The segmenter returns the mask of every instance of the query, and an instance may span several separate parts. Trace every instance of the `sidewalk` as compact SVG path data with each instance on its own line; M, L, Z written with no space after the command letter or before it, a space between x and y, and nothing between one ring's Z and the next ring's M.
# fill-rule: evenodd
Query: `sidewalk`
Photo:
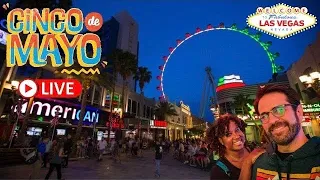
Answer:
M155 164L154 163L154 151L146 151L143 153L143 157L125 157L125 154L122 154L122 163L114 163L110 158L110 156L104 156L102 162L97 162L96 159L81 159L74 161L69 162L69 168L62 169L62 178L67 179L154 179ZM172 156L168 154L169 155L165 155L161 163L161 179L209 179L209 173L192 167L185 166L178 161L174 160ZM26 179L32 167L31 165L24 165L22 166L18 166L7 168L0 168L0 178L11 179ZM41 169L39 174L39 178L43 179L47 173L48 169ZM51 180L52 179L56 178L56 172L55 170L51 176Z

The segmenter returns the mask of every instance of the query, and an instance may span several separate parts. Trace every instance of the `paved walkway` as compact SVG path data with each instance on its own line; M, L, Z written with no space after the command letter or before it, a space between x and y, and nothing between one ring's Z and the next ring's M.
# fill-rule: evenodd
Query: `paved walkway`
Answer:
M77 161L69 162L69 168L67 168L62 170L62 178L67 179L155 179L154 173L155 169L154 160L154 152L150 151L144 151L144 157L140 158L124 157L125 155L122 154L122 163L114 163L108 156L104 157L104 161L98 162L95 160L81 160ZM201 179L209 179L209 172L202 171L202 170L187 166L178 161L173 159L171 155L164 155L161 165L161 175L160 179L194 179L192 180ZM21 166L9 167L0 169L0 178L3 179L26 179L26 178L31 170L31 165L23 165ZM48 169L41 169L40 173L38 177L44 179ZM56 178L56 171L54 171L51 176L51 180Z

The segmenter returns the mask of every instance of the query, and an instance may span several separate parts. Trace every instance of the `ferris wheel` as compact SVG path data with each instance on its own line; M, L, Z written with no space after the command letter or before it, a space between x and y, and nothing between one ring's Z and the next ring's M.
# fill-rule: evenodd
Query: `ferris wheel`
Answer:
M272 75L278 72L283 70L283 66L278 66L275 62L276 58L280 56L280 54L276 52L277 53L273 53L269 51L270 46L273 45L271 41L264 42L260 40L262 34L261 32L251 33L249 31L249 27L245 27L244 29L239 29L236 24L232 24L231 27L225 27L224 23L220 23L217 27L212 26L214 25L208 24L203 30L199 27L196 28L195 32L191 33L186 33L184 39L177 39L176 41L176 45L173 47L169 47L169 54L165 56L162 57L163 61L163 63L160 67L159 65L160 75L157 76L157 80L159 80L159 85L157 86L157 90L160 91L161 95L160 94L159 100L164 101L166 100L166 95L164 89L164 84L163 82L164 78L164 74L167 64L171 57L178 48L184 43L191 38L203 33L213 31L223 30L236 32L247 36L251 38L257 42L263 49L266 53L271 64Z

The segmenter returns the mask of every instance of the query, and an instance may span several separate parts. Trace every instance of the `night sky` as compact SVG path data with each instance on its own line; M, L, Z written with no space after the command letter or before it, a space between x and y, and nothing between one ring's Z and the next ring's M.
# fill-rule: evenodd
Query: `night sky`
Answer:
M283 1L267 0L240 0L166 0L89 0L74 0L74 6L82 9L85 15L90 12L94 11L102 14L106 21L113 15L121 11L126 10L129 12L139 25L139 39L140 43L139 60L139 65L148 67L152 71L153 77L152 82L145 87L145 96L159 98L160 92L155 89L160 83L155 77L160 74L158 67L163 64L162 56L170 54L168 48L175 45L177 39L183 39L186 32L194 33L197 27L206 28L206 24L211 24L216 27L220 22L224 22L226 27L230 27L233 23L237 24L238 28L244 28L246 25L246 19L248 15L255 12L257 7L262 7L271 6L282 2L292 6L307 7L310 13L320 18L320 0L314 0L305 1L299 0L287 0ZM199 115L200 102L205 74L204 67L211 66L213 74L216 79L225 75L235 74L240 75L246 84L251 84L268 81L272 73L269 60L265 52L258 43L243 34L227 31L211 31L197 36L189 40L177 49L171 58L164 73L164 88L169 100L178 102L181 100L190 105L192 111L195 115ZM277 64L282 65L287 69L291 63L297 61L303 54L307 45L314 41L320 29L319 23L315 28L296 35L284 40L283 41L263 33L261 41L272 41L271 52L279 52L280 56L277 60ZM206 117L209 121L212 117L207 113Z
M310 13L320 18L320 1L315 0L305 1L300 0L280 1L265 0L263 1L238 1L188 0L164 0L160 1L134 0L91 0L89 4L87 0L76 0L74 5L82 9L86 15L89 11L95 11L101 13L106 20L115 14L123 10L127 10L139 24L139 39L140 43L139 64L147 67L152 71L153 77L152 82L145 87L145 96L158 98L160 94L155 88L160 82L155 77L161 73L157 67L163 63L162 56L168 55L170 46L175 46L177 39L183 39L186 32L195 32L196 27L205 28L207 24L211 24L216 27L220 22L224 22L227 27L235 23L240 28L246 26L246 19L248 15L255 12L257 7L271 6L277 3L283 2L292 6L307 7ZM268 81L272 73L269 60L265 52L258 43L246 36L239 33L227 31L211 31L199 35L189 40L177 49L168 62L164 75L164 88L169 100L178 102L181 100L190 105L192 111L195 115L199 115L200 103L205 75L204 67L208 66L212 67L213 76L217 79L225 75L234 74L240 75L246 84L251 84ZM296 61L302 56L307 45L313 42L320 28L318 24L315 28L296 35L284 40L280 40L263 33L261 40L266 41L272 41L271 52L279 52L280 56L277 60L277 64L282 65L287 69L291 63ZM206 117L209 121L212 117L207 113Z

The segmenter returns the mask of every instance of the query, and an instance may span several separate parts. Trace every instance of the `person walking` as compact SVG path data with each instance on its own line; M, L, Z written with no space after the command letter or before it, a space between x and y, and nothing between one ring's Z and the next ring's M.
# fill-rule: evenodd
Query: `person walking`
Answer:
M155 175L156 177L160 177L160 166L162 158L163 148L163 147L159 141L159 140L156 141L155 152L155 162L156 168Z
M48 172L45 178L46 180L49 179L54 169L58 170L57 171L57 179L61 179L62 175L61 170L62 158L63 158L66 156L62 153L64 152L63 148L63 144L62 142L58 142L53 145L52 152L52 158L50 162L50 167Z
M101 161L102 159L103 154L105 151L107 144L107 140L106 142L105 138L102 138L100 142L99 140L97 147L99 151L99 154L98 161Z
M63 167L65 168L69 167L68 166L69 157L72 151L72 147L73 143L72 141L72 137L73 136L69 135L68 134L66 142L64 144L64 150L65 158L64 156L65 163Z
M47 166L47 164L49 160L49 156L51 149L52 145L52 141L48 138L45 138L44 141L46 144L46 148L43 158L43 166L41 167L46 168Z
M46 151L46 145L43 139L42 138L40 142L37 146L37 160L36 162L32 164L32 170L30 176L29 174L29 179L39 179L39 174L41 167L43 163L43 160L44 154Z

